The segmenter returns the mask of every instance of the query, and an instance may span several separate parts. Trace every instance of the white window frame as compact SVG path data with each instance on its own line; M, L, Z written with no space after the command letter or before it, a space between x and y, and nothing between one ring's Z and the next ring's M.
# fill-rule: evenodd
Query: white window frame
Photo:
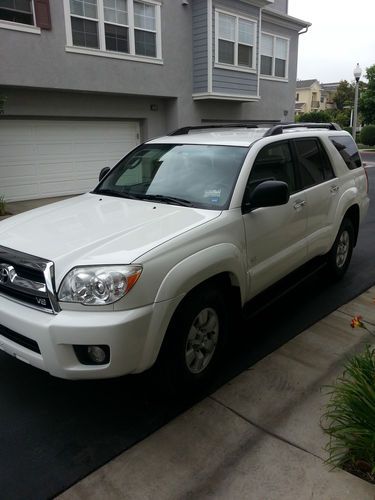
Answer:
M258 23L256 19L240 14L222 10L220 9L215 9L215 67L225 69L250 73L256 73L257 51L257 41ZM219 61L219 39L224 40L226 39L219 36L219 18L220 14L230 16L235 18L235 40L229 40L234 43L234 64L223 63ZM253 45L244 44L239 42L239 20L242 20L253 23L254 27ZM252 66L249 67L238 64L238 44L250 46L253 50L252 55Z
M288 82L289 66L289 59L290 39L284 36L276 35L274 33L270 33L262 31L260 39L259 62L259 68L260 78L266 80L272 80ZM261 40L263 34L273 38L272 57L272 75L265 75L261 73L261 66L262 48L262 44ZM276 39L284 39L287 43L287 55L285 69L285 76L281 77L275 76L275 49Z
M65 48L66 52L77 53L117 59L122 59L155 64L163 64L162 58L161 39L161 3L155 0L127 0L128 8L128 24L124 25L104 20L104 0L97 0L97 19L71 14L69 0L64 0L64 11L67 43ZM73 45L73 41L71 23L71 17L74 17L96 22L98 25L98 32L99 48L82 47ZM105 23L117 26L127 27L129 35L129 53L105 50ZM155 30L136 28L134 22L134 1L155 6ZM156 37L156 57L139 55L135 53L135 35L134 33L136 29L155 33Z
M32 25L15 22L0 19L0 29L7 29L16 31L20 31L28 33L37 34L41 34L41 30L35 23L36 20L35 15L35 9L34 0L31 0L33 20L34 24Z

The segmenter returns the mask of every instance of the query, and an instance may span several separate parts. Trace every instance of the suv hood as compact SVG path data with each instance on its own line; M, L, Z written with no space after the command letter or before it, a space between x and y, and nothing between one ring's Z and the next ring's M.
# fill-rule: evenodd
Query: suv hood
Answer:
M83 195L39 208L7 219L0 223L0 245L51 260L56 264L56 277L77 265L94 264L127 264L132 263L149 250L191 229L219 216L221 212L152 202L118 198L87 193Z

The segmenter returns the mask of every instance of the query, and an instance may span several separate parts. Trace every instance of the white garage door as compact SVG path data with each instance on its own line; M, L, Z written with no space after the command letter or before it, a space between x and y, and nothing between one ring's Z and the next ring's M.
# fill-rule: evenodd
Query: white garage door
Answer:
M6 200L13 201L80 193L90 190L97 184L99 171L106 166L112 167L127 152L139 144L139 122L105 121L10 120L0 120L0 195L5 195Z

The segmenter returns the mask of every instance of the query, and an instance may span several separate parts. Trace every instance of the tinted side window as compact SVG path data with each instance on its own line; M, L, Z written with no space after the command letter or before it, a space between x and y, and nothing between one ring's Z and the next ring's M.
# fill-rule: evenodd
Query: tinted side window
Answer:
M289 190L292 193L296 191L296 184L294 166L289 143L287 141L283 141L265 146L258 154L253 165L247 185L247 192L252 191L257 185L266 180L277 180L285 182L288 184Z
M335 176L329 161L318 140L314 138L309 138L305 139L299 139L295 140L295 144L298 161L301 180L303 188L307 188L326 181L333 178Z
M340 154L349 169L354 169L360 167L362 165L360 156L356 145L352 137L348 136L331 136L330 139Z

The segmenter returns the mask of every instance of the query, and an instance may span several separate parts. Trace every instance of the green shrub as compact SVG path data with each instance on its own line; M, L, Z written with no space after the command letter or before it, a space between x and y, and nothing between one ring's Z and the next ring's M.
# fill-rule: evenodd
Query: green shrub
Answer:
M354 357L346 364L343 376L338 378L334 385L330 387L329 393L331 397L322 420L322 428L329 436L329 441L326 448L329 454L327 462L336 467L342 467L361 476L371 482L375 482L375 348L367 346L365 352Z
M375 144L375 125L368 125L364 127L363 128L360 135L360 140L362 144L370 146L374 146Z
M4 196L0 195L0 216L2 216L6 214L6 204Z
M319 111L315 112L309 112L298 115L298 122L307 123L328 123L332 121L331 118L331 114L326 111Z

